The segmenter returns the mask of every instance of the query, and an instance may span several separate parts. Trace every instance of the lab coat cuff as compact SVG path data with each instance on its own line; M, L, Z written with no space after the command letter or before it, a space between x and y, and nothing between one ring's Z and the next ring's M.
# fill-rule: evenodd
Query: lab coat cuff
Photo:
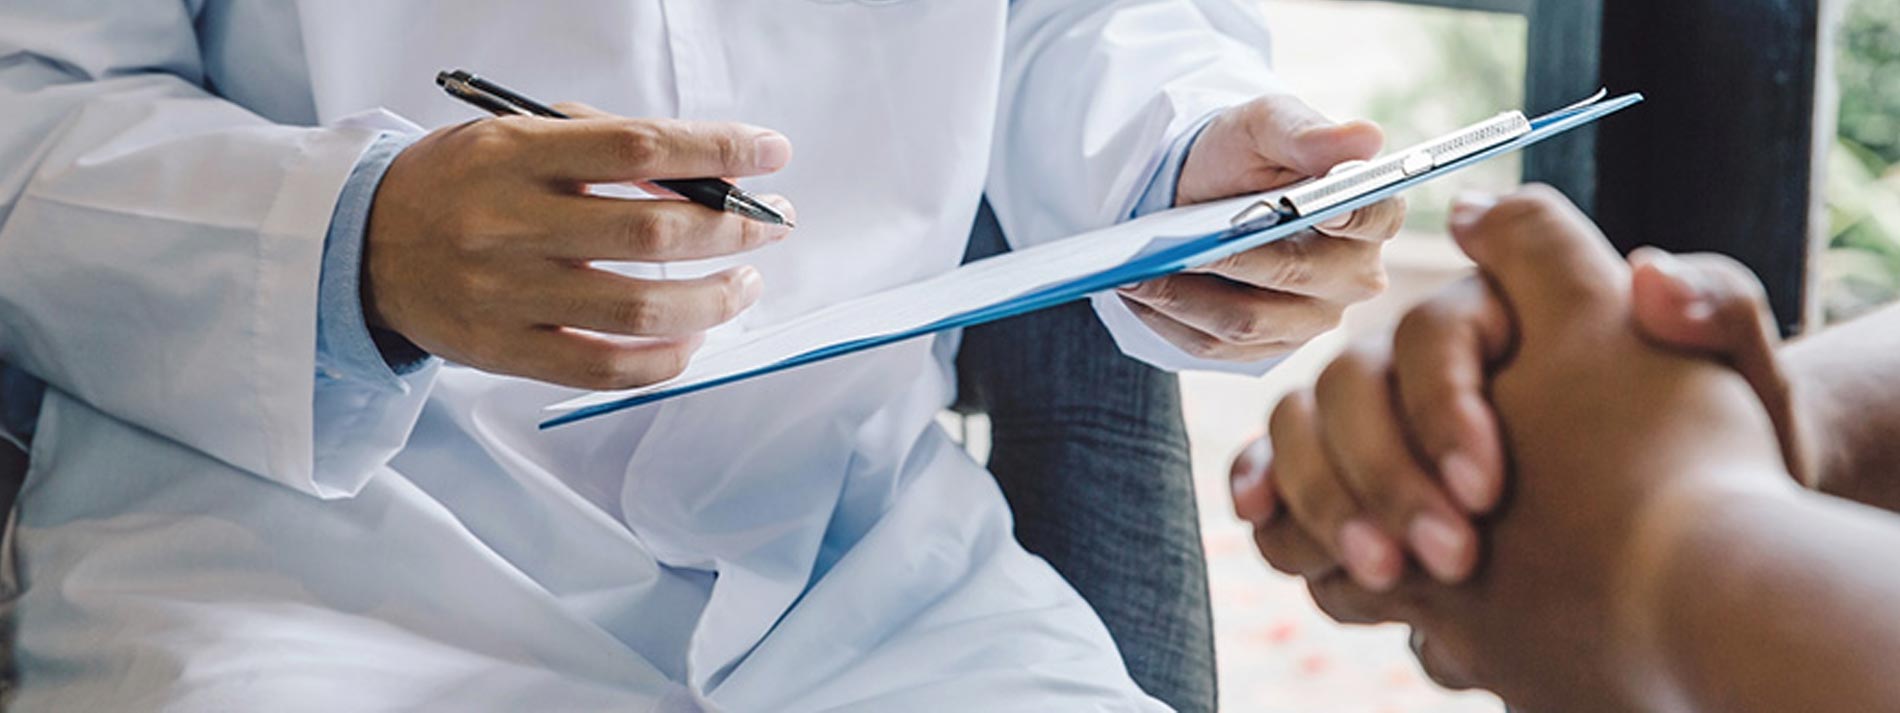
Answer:
M1133 312L1121 296L1113 292L1093 294L1091 301L1099 319L1109 331L1121 351L1128 356L1165 370L1174 371L1203 371L1229 373L1257 377L1265 374L1284 360L1285 356L1250 362L1234 362L1194 357L1158 335Z
M1172 208L1176 203L1180 176L1195 143L1214 119L1224 112L1224 108L1207 112L1191 125L1190 129L1177 135L1170 144L1136 202L1128 218L1133 219Z
M411 342L392 332L368 326L361 299L362 262L369 217L375 194L395 158L419 137L383 131L356 162L339 196L325 240L319 290L317 359L320 380L335 382L348 381L388 391L403 392L408 386L401 377L425 367L430 357Z

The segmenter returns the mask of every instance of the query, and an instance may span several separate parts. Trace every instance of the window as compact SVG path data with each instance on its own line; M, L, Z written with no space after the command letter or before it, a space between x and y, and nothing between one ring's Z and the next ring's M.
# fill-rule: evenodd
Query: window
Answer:
M1830 148L1827 182L1828 229L1826 250L1819 267L1820 299L1828 322L1847 320L1900 298L1900 85L1894 78L1900 76L1900 0L1855 0L1848 4L1836 35L1836 68L1840 98L1837 138Z

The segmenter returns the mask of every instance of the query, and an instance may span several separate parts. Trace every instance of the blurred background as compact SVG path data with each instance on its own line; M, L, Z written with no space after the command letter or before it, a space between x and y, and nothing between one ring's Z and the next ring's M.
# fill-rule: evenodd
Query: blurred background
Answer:
M1518 183L1520 164L1501 160L1412 193L1409 227L1388 251L1394 287L1386 297L1351 312L1345 329L1310 346L1264 380L1197 374L1182 379L1211 573L1224 711L1296 713L1497 713L1503 707L1490 695L1445 693L1428 683L1410 659L1402 628L1340 628L1317 612L1300 583L1270 571L1253 551L1248 530L1232 517L1224 473L1233 452L1260 432L1265 412L1285 391L1308 383L1350 334L1387 326L1408 305L1469 270L1442 230L1451 198L1464 189L1505 190ZM1385 125L1391 146L1408 145L1514 107L1537 113L1556 106L1524 106L1528 29L1524 16L1452 10L1393 3L1332 0L1260 0L1275 31L1278 71L1301 96L1335 119L1369 118ZM1825 245L1817 246L1812 296L1828 321L1852 317L1900 295L1900 0L1845 0L1832 13L1834 73L1838 75L1839 135L1827 152Z

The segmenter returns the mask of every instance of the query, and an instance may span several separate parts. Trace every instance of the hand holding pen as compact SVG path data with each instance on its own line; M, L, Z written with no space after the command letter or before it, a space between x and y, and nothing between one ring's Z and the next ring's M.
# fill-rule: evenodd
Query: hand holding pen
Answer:
M568 114L463 70L439 72L435 82L451 95L498 116L522 115L556 119L572 119ZM683 179L656 179L653 183L700 205L716 210L729 212L773 225L792 225L785 215L730 183L718 178L687 178ZM790 145L786 142L783 146L788 159Z
M586 186L605 183L683 183L681 177L766 175L781 169L791 158L790 142L775 131L740 124L615 117L569 104L566 121L481 121L438 129L399 152L374 192L364 239L360 279L366 325L405 338L430 354L483 370L587 389L625 389L667 380L682 371L706 330L730 320L758 299L764 284L756 268L738 267L690 281L634 279L594 267L596 261L666 262L740 254L784 239L795 216L785 200L718 188L721 211L705 208L714 192L667 186L688 200L630 200L591 195Z

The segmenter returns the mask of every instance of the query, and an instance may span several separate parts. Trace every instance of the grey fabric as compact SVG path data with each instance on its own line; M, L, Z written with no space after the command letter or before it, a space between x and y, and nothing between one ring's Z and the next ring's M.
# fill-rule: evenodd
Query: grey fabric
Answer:
M1015 513L1017 537L1027 549L1047 559L1096 609L1115 639L1135 681L1149 693L1181 711L1215 711L1216 681L1207 575L1177 377L1122 355L1088 303L1079 302L966 330L958 359L960 411L987 413L992 424L990 465ZM987 203L980 212L966 261L997 254L1008 249Z

